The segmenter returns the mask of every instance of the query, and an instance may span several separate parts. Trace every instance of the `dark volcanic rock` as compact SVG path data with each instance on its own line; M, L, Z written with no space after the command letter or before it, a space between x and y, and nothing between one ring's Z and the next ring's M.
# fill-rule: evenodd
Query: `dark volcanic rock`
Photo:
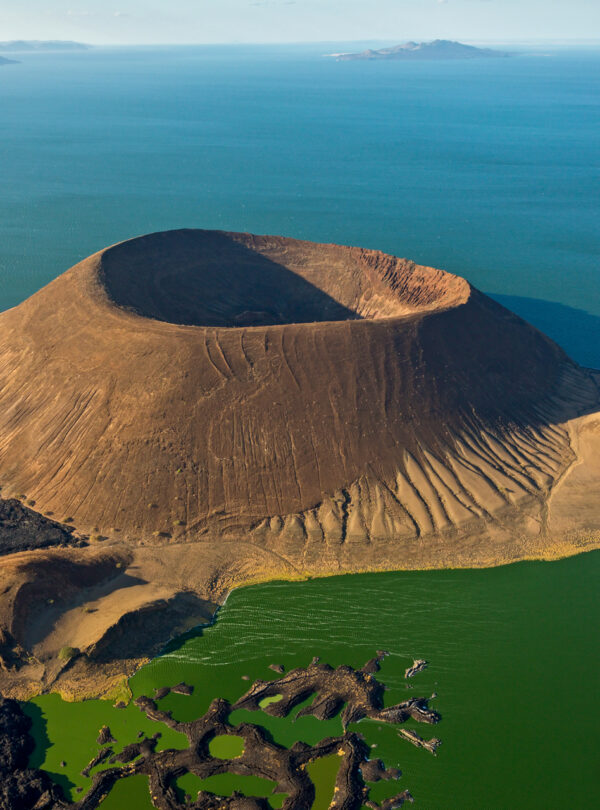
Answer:
M113 749L109 747L105 747L100 750L96 756L92 758L86 767L81 771L81 775L85 777L89 777L90 773L93 768L107 760L113 753Z
M20 551L64 545L79 545L82 543L72 536L73 529L57 523L26 507L18 499L0 500L0 555L9 554Z
M193 694L194 687L182 682L172 687L171 688L171 692L178 694L189 696Z
M388 780L394 779L396 780L400 778L402 774L400 770L395 768L387 769L381 759L374 759L364 762L361 766L361 772L365 781L370 782L377 781L381 779Z
M419 722L436 723L440 716L428 709L425 698L417 698L383 709L383 686L368 672L369 664L359 671L347 666L333 668L325 664L312 663L308 668L294 670L278 680L269 682L257 681L233 707L225 700L215 699L204 716L189 722L179 722L147 696L134 701L150 720L162 723L188 737L190 745L188 749L156 751L159 733L130 744L118 754L104 746L81 773L87 777L96 765L108 762L110 766L94 774L91 788L80 801L69 805L46 772L26 768L34 743L29 734L31 723L16 701L0 698L0 810L92 810L99 807L118 779L134 774L148 775L153 805L162 810L175 810L182 807L170 786L174 778L190 771L202 778L225 772L241 775L259 775L272 781L278 791L289 794L283 806L287 810L309 810L314 803L315 789L306 769L307 763L335 753L341 757L332 809L337 810L359 810L360 806L380 807L369 800L369 790L365 782L400 778L400 770L386 768L381 760L368 760L370 749L359 734L346 731L340 736L327 738L312 746L298 741L288 749L275 744L261 726L248 723L232 726L228 720L234 708L257 709L262 697L281 693L282 700L266 708L270 713L285 717L298 703L315 694L314 702L302 712L326 720L341 711L344 724L365 717L388 723L401 723L410 718ZM198 810L269 810L267 799L234 793L227 798L201 791L193 805ZM228 761L210 755L209 742L218 735L234 735L244 738L243 754ZM407 790L382 803L381 807L390 810L412 799ZM439 740L423 741L414 731L403 735L411 742L434 752ZM100 744L113 740L110 728L103 726L97 739ZM185 683L173 688L188 695L191 689Z
M366 717L385 723L402 723L411 718L419 722L434 724L440 720L440 715L429 708L427 698L412 698L396 705L384 708L383 701L384 686L368 671L372 668L370 660L362 669L355 670L348 666L341 666L334 669L326 664L311 664L308 668L291 670L287 675L274 681L256 681L247 693L236 702L235 709L257 710L264 698L281 695L279 700L266 706L264 711L274 716L285 717L296 706L312 694L316 695L314 700L298 712L298 716L312 715L321 720L331 719L342 709L341 717L344 728L350 724Z
M405 670L405 678L412 678L417 674L425 670L428 664L426 660L422 659L415 659L412 665Z
M433 738L429 740L424 740L418 733L411 729L400 729L399 734L405 739L412 743L416 747L424 749L435 755L438 747L442 744L441 740L438 738Z
M35 745L29 733L31 721L22 711L17 701L0 697L0 810L57 810L68 807L59 787L53 783L48 774L42 771L28 768L28 759Z
M97 739L97 744L104 746L110 743L117 742L113 736L109 727L105 725L100 730L99 735Z
M315 800L315 788L306 769L308 763L333 754L341 756L331 809L336 810L359 810L362 805L379 809L379 805L369 801L369 789L365 782L399 778L400 770L387 768L380 760L369 761L370 749L360 735L346 730L341 736L325 738L313 746L298 741L288 749L276 744L261 726L248 723L232 726L229 721L232 710L239 708L256 710L263 697L281 693L282 700L265 708L269 713L285 716L299 703L314 694L314 702L307 708L319 719L331 718L344 707L342 718L345 723L365 717L387 723L402 723L410 718L419 722L436 723L440 716L427 708L427 700L417 698L383 709L382 697L383 687L371 674L344 665L334 669L328 665L315 663L305 669L299 668L274 681L257 681L233 707L224 699L214 699L205 715L193 721L179 723L170 713L159 709L155 700L142 696L134 702L151 721L163 723L172 729L187 736L190 744L188 749L156 751L157 737L143 739L128 746L109 760L112 767L95 773L91 789L77 806L77 810L95 810L118 779L134 774L147 774L153 803L160 810L176 810L185 806L179 802L171 786L174 779L188 772L204 778L221 773L260 776L274 782L277 792L287 793L283 806L284 810L310 810ZM201 791L192 806L197 810L269 810L267 799L234 793L230 796L220 796ZM228 760L212 757L208 745L215 736L234 735L244 738L244 749L240 756ZM413 799L406 790L383 802L381 810L391 810Z
M17 770L27 768L29 756L33 749L33 742L29 736L30 720L21 710L18 703L13 700L0 697L0 773L5 774Z

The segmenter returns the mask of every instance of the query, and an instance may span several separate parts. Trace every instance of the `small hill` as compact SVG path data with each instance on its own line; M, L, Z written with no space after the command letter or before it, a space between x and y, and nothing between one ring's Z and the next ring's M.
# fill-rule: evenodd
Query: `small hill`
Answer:
M391 47L376 50L370 49L361 52L333 54L338 61L375 60L457 60L498 57L507 57L508 53L488 48L480 48L449 40L435 40L430 42L415 42L411 41Z
M17 60L14 60L10 59L0 56L0 66L2 66L10 64L18 64Z

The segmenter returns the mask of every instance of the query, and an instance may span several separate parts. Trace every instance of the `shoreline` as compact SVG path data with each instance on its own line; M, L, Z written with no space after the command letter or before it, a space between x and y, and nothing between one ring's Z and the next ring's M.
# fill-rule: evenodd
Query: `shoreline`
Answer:
M443 566L388 568L368 568L363 570L328 572L306 572L302 574L286 576L279 575L259 577L235 583L223 594L222 601L214 602L214 609L207 621L198 623L180 633L176 632L163 642L153 655L122 661L114 660L104 665L88 661L84 655L74 660L56 679L47 684L28 682L28 689L9 682L0 686L0 694L23 701L45 694L58 694L62 700L70 703L98 699L117 701L131 698L130 679L145 666L165 653L169 645L214 625L222 608L233 591L258 585L296 583L358 575L408 573L430 573L434 571L478 571L511 566L519 563L556 562L572 557L600 550L600 534L583 547L568 544L518 558L510 558L494 562L488 561L477 564ZM0 671L0 684L4 680Z
M590 640L579 628L598 623L593 589L600 561L600 554L573 557L553 565L530 564L493 569L388 574L384 576L338 577L296 584L280 581L232 594L214 626L150 664L129 683L134 697L153 696L162 711L173 711L174 719L186 721L204 712L210 701L218 696L234 704L255 680L269 681L277 694L282 694L273 681L272 663L288 672L307 665L316 656L333 667L356 667L380 650L390 652L382 668L389 706L415 694L439 696L439 709L449 723L435 773L424 773L430 755L402 742L385 741L371 724L357 730L372 733L378 757L404 771L408 788L430 775L434 783L416 791L427 806L439 792L440 782L449 786L444 796L455 795L457 762L461 762L462 740L481 740L482 719L487 730L481 744L504 730L506 705L516 710L515 722L523 728L522 756L541 756L529 744L539 736L545 741L544 761L564 750L561 742L550 735L552 695L573 687L572 675L560 665L548 672L549 661L579 660ZM133 702L123 711L110 702L63 703L56 694L34 699L31 715L55 746L46 750L43 762L48 772L61 773L60 762L66 759L71 782L87 791L89 783L79 773L98 751L93 744L102 725L108 725L122 746L134 741L142 728L149 737L156 731L139 724L144 720ZM307 728L303 721L279 731L275 720L268 727L277 742L286 746L316 730ZM575 688L577 712L584 711L595 673L588 662ZM194 688L193 698L163 696L165 688L182 683ZM430 666L406 687L405 669L423 658ZM487 795L510 760L510 748L503 747L502 762L486 782ZM480 807L483 791L474 789L467 804ZM483 744L479 753L473 749L472 762L481 762L489 746ZM539 697L534 714L529 714L531 692ZM577 739L590 767L591 761L582 739ZM525 775L523 766L515 777L520 784ZM172 739L164 740L163 749L174 747ZM193 699L193 715L183 705ZM506 735L514 739L514 723ZM586 714L586 730L593 718ZM236 722L253 719L239 715ZM531 790L538 777L531 775Z

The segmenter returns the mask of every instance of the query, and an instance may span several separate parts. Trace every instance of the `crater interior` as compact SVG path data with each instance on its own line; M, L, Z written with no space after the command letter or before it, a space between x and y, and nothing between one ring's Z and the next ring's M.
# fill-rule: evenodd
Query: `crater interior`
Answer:
M320 245L292 239L215 231L181 230L140 237L110 248L102 255L102 273L106 292L114 303L145 317L178 324L227 328L385 318L403 316L420 310L449 306L468 295L466 282L455 276L374 251L334 245Z

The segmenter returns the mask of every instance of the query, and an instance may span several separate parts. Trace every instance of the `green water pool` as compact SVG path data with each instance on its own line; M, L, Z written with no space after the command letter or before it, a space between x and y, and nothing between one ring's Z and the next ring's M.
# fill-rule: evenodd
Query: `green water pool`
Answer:
M187 795L193 799L201 789L222 796L230 796L235 790L245 795L267 798L272 810L279 810L287 794L275 793L275 784L266 779L254 776L244 776L229 774L219 774L203 779L199 778L193 774L189 773L177 779L176 787L179 801L185 801Z
M194 686L193 696L171 693L158 704L182 721L200 716L216 696L236 700L257 677L266 680L278 677L268 665L282 662L286 669L307 665L315 654L328 663L360 666L380 648L390 651L378 676L387 686L386 705L412 696L438 694L431 704L443 715L436 729L408 723L425 737L438 736L444 741L436 758L398 738L397 728L367 720L350 727L362 733L373 747L371 755L404 772L399 782L373 784L370 796L377 801L408 788L420 806L428 810L512 808L590 808L600 803L597 779L598 760L594 741L600 715L597 700L599 654L598 645L600 551L554 562L526 562L493 569L365 574L289 583L278 582L240 589L232 593L212 625L175 643L135 675L129 683L135 696L184 681ZM48 770L75 799L92 783L79 773L99 748L95 742L100 726L107 723L118 741L115 750L136 739L138 732L161 733L159 748L184 747L186 739L162 725L148 721L134 705L121 710L102 700L69 705L55 695L46 695L25 704L33 720L37 746L31 762ZM287 746L300 739L312 744L341 730L339 718L322 722L310 717L275 718L266 713L237 710L230 715L233 725L246 720L267 727L275 741ZM149 806L147 780L137 777L119 782L101 807ZM339 761L314 765L318 802L329 802ZM429 667L407 684L403 672L414 658L426 658ZM232 777L224 776L214 792L233 791ZM274 808L271 784L254 787L262 790ZM193 780L178 787L189 793Z
M335 754L333 754L314 761L307 766L307 771L311 779L315 785L315 801L314 799L312 810L328 810L334 794L335 783L340 763L340 758Z
M223 759L232 759L241 756L244 750L244 739L235 735L221 735L212 739L209 744L209 751L212 757Z

